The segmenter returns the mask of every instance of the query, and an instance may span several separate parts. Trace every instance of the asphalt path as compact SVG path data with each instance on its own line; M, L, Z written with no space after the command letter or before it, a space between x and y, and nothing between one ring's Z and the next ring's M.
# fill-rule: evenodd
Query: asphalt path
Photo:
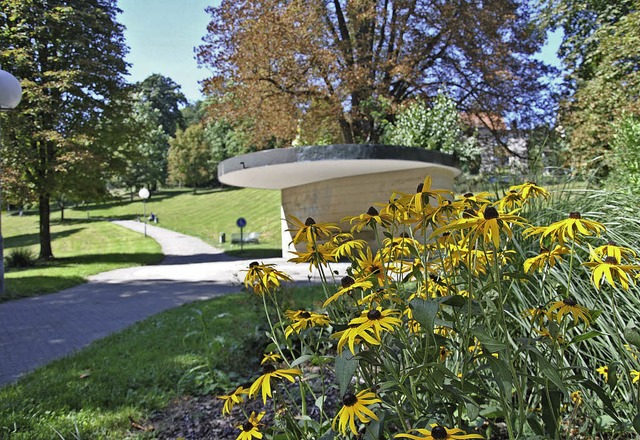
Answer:
M61 358L85 347L96 340L118 331L159 312L188 303L240 291L245 271L252 260L235 259L199 239L151 225L146 225L147 236L158 241L166 258L158 265L132 267L101 273L90 277L87 283L52 294L12 301L0 304L0 386L15 382L20 376L52 361ZM309 265L288 263L284 258L269 258L259 262L272 263L292 277L297 284L308 284L320 282L317 272L309 272ZM144 223L133 221L115 221L118 225L142 233L145 227ZM340 264L333 268L343 275L346 265Z

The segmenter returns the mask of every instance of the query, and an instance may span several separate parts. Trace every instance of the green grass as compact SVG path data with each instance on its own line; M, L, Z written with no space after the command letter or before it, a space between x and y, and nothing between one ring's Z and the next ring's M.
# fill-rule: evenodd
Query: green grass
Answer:
M143 216L143 206L139 198L125 195L100 204L93 204L64 209L64 222L59 211L52 212L51 219L52 246L55 260L38 263L36 267L23 269L9 269L6 274L6 294L0 301L54 292L83 283L90 275L123 267L157 263L162 259L161 248L152 240L145 239L142 235L110 223L109 219L136 219ZM280 192L252 189L201 190L195 194L189 189L154 192L145 207L147 215L152 212L158 215L162 227L200 238L213 245L224 248L229 254L250 258L261 258L281 255L280 216ZM24 216L4 215L2 221L2 231L5 237L5 256L15 249L26 248L37 254L39 250L37 212L27 212ZM260 244L234 245L227 243L221 246L218 242L220 232L225 232L230 242L231 233L240 232L235 220L242 215L247 221L245 232L260 232Z
M236 221L240 216L248 221L243 233L260 232L260 244L247 244L242 247L248 256L281 256L280 211L280 191L247 188L243 189L227 188L228 189L198 190L195 194L189 189L176 189L153 192L144 207L138 196L125 195L111 202L92 206L82 207L65 211L65 218L84 218L91 217L131 219L142 218L144 210L148 216L152 212L159 217L159 226L199 238L210 244L224 249L232 254L240 252L240 246L230 243L231 233L239 233L240 229L236 225ZM222 231L227 235L227 241L223 246L219 242L219 236Z
M58 432L66 439L122 439L128 436L129 416L141 421L154 411L164 408L172 398L182 394L197 393L220 393L228 391L231 386L249 379L257 370L265 344L262 305L256 296L245 293L227 296L183 306L157 315L116 334L101 340L75 355L54 362L31 373L17 383L0 389L0 437L14 440L59 439ZM321 289L297 289L290 300L298 306L309 307L321 298Z
M163 257L160 247L155 241L146 239L141 235L105 221L72 220L62 223L54 222L51 228L53 249L56 259L49 261L38 262L35 267L19 269L15 268L7 268L5 279L6 294L0 297L0 301L54 292L83 283L89 275L128 266L158 263ZM5 256L10 254L14 249L30 249L36 256L39 249L37 216L28 215L20 217L4 217L2 226L5 237Z

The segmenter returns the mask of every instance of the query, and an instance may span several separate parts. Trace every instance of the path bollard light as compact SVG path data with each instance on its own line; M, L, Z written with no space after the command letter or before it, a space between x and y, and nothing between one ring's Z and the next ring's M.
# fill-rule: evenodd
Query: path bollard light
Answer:
M144 236L147 237L147 227L146 206L146 200L149 198L150 194L149 190L146 188L141 188L139 192L138 196L142 199L143 203L143 209L144 231Z

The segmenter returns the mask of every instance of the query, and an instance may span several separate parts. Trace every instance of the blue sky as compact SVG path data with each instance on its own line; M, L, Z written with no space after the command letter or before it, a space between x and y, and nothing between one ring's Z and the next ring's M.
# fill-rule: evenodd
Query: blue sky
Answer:
M129 81L134 82L141 81L152 74L157 73L170 78L181 86L181 90L191 102L202 98L198 82L210 75L206 68L198 68L193 49L200 44L210 18L204 11L205 7L218 4L220 0L118 0L118 5L123 11L118 20L126 27L125 37L130 50L127 60L131 64ZM555 54L560 36L556 33L539 57L558 66Z

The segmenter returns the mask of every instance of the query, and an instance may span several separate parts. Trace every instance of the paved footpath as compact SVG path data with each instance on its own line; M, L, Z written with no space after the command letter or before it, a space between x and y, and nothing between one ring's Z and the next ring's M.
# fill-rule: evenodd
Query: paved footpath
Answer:
M248 265L252 260L236 260L199 239L147 224L147 234L161 245L165 257L161 264L120 269L91 276L88 283L49 295L12 301L0 304L0 386L14 382L19 376L51 361L72 353L99 339L159 312L187 303L239 291ZM281 258L272 258L260 261L275 264L299 283L318 282L317 273L310 273L306 264L294 265ZM116 221L118 225L143 233L144 223L133 221ZM344 275L345 265L336 268Z

